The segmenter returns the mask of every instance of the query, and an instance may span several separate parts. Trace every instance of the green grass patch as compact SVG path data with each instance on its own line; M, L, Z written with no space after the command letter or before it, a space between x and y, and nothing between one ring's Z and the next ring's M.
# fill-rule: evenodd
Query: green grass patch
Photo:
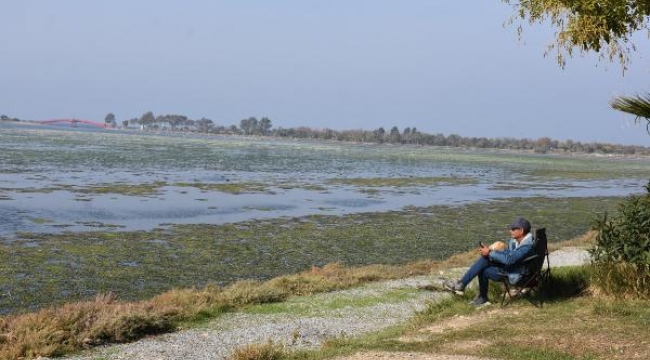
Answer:
M31 221L36 224L44 224L51 223L54 221L50 219L38 218L32 218Z
M590 283L591 270L589 265L575 266L556 268L551 268L551 275L548 283L541 284L541 290L546 301L562 301L568 298L580 295L584 293L589 289Z
M204 191L215 191L233 194L257 193L274 194L270 189L269 184L265 184L257 182L244 182L238 183L234 182L222 183L215 183L211 184L205 183L184 183L181 182L172 184L175 186L184 187L194 187Z
M398 303L413 297L413 295L419 291L415 289L397 289L390 291L375 292L370 289L363 291L367 286L358 289L347 295L344 293L334 297L319 294L310 296L292 297L283 302L273 303L268 303L246 307L241 311L252 314L289 314L297 316L318 316L330 311L343 309L349 307L368 307L384 303Z
M281 183L275 185L281 189L287 190L294 189L300 189L312 191L318 191L322 192L324 191L328 191L328 188L324 186L317 184L313 184L297 182L279 182Z
M396 187L419 186L430 186L453 185L457 185L474 184L478 182L476 179L467 177L408 177L404 178L345 178L327 179L326 184L345 185L367 187Z
M153 182L155 183L139 184L126 184L122 183L98 185L94 186L80 187L72 188L71 191L84 194L117 194L131 196L149 196L158 194L160 187L166 186L166 182Z

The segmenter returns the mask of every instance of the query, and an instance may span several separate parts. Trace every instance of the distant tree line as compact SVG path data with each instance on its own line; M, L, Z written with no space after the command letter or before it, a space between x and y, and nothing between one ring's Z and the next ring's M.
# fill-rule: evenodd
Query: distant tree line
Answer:
M6 115L0 115L0 121L21 121L17 118L12 118Z
M445 135L440 133L434 134L429 134L418 131L416 127L407 127L400 131L398 127L394 125L388 132L382 127L370 131L361 129L351 130L316 129L304 126L293 128L273 128L271 119L264 117L260 119L251 117L240 120L239 125L224 126L215 124L212 120L204 118L193 120L181 115L160 115L156 116L151 112L146 112L141 117L123 121L123 128L138 128L144 130L161 130L195 132L213 134L268 136L274 137L324 140L363 143L392 144L407 144L427 146L440 146L474 148L495 149L527 150L539 153L557 152L570 153L588 153L640 155L650 155L650 148L636 145L621 145L593 142L585 143L569 140L554 140L548 137L541 137L535 140L531 139L472 137L463 137L457 134ZM109 118L114 120L114 115Z
M619 145L593 142L585 143L569 140L560 141L545 137L541 137L535 140L531 139L471 137L465 137L455 134L445 136L441 133L433 134L422 133L413 128L406 127L401 133L395 125L389 133L382 127L372 131L362 130L351 130L339 131L328 129L321 130L304 127L285 129L280 128L271 132L272 136L332 140L371 143L410 144L428 146L440 146L493 149L530 150L539 153L557 152L572 153L590 153L640 155L650 155L650 148L634 145Z
M335 130L327 128L317 129L303 126L294 128L273 128L272 121L266 117L261 118L251 117L240 120L238 125L218 125L213 120L205 118L193 120L183 115L154 115L150 110L140 117L122 121L120 126L125 129L135 129L145 131L162 131L233 135L263 136L304 139L313 139L361 143L393 144L398 145L405 144L427 146L441 146L471 148L525 150L540 153L556 152L567 153L594 153L605 154L650 155L650 148L636 145L622 145L594 142L585 143L569 140L560 141L545 137L534 139L463 137L457 134L445 135L440 133L429 134L418 131L416 127L406 127L401 131L394 125L388 132L382 127L372 130ZM105 118L106 127L117 127L117 121L114 113L108 113ZM2 114L0 119L6 121L21 121Z

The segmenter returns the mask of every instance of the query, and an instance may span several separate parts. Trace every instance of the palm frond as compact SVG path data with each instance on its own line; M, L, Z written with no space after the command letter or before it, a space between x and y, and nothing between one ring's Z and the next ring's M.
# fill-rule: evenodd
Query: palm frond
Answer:
M610 104L612 108L621 111L635 115L638 117L650 118L650 93L643 95L637 95L633 97L623 96L615 98Z
M610 106L614 109L637 116L636 117L635 122L640 122L642 117L647 121L646 128L647 131L650 135L650 92L643 95L629 96L621 96L614 99L610 102Z

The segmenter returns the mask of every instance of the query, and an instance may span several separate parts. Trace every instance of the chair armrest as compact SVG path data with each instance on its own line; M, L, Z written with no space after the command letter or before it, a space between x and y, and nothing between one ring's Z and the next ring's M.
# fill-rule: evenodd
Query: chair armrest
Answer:
M530 262L534 260L539 258L542 255L536 254L534 254L525 258L518 263L523 264L525 264Z

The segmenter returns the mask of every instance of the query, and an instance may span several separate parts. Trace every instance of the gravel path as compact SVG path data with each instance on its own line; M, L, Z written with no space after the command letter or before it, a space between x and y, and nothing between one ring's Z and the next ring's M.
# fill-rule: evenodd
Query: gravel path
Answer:
M590 256L589 252L583 249L571 247L566 248L555 251L550 254L549 259L551 270L553 267L568 266L575 266L590 263Z
M305 302L310 301L316 304L331 304L343 300L351 303L381 295L391 291L410 290L414 295L405 300L394 299L369 306L351 306L335 307L319 306L313 309L303 309L299 312L306 315L296 315L284 313L269 314L228 313L208 323L202 327L144 339L133 343L95 349L85 354L67 358L78 360L87 359L128 360L224 359L236 349L248 344L263 343L271 340L275 343L281 343L291 348L320 346L325 340L342 336L355 336L397 324L409 318L417 311L423 310L427 302L448 294L438 293L417 289L431 283L432 278L427 276L411 278L370 284L362 287L340 291L313 295L297 306L304 307Z
M225 359L236 349L248 344L263 343L271 340L275 343L281 343L290 348L316 347L328 339L343 336L355 336L379 330L405 321L424 308L428 302L450 294L427 291L419 288L442 281L440 276L423 276L371 284L358 288L316 295L301 300L295 305L301 307L298 315L281 312L273 314L228 313L198 328L148 338L132 343L98 348L76 356L65 358L72 360L202 360L212 360ZM572 248L557 251L551 254L550 262L552 267L581 264L589 261L589 254L584 250ZM378 298L382 301L359 306L359 301ZM379 297L392 292L399 293L407 292L409 296ZM355 304L356 299L356 305L342 306L321 306L325 304L344 303ZM375 354L369 358L383 359L385 355ZM310 308L309 303L321 305ZM445 359L460 359L460 357L448 357ZM435 359L427 356L421 359Z

